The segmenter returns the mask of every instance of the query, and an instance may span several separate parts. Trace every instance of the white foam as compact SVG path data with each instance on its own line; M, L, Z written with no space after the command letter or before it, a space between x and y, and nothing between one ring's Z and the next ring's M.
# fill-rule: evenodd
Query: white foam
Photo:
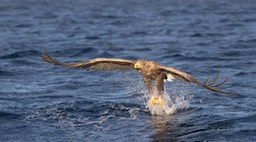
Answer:
M138 102L145 102L146 108L148 108L150 113L153 115L168 115L176 113L178 110L182 110L187 108L189 107L189 103L191 100L193 96L188 94L191 94L191 88L188 88L187 84L185 83L175 82L170 84L166 84L165 88L166 88L165 92L162 97L165 103L165 106L158 106L156 105L152 106L152 105L148 103L148 101L150 98L149 93L145 86L144 82L140 80L128 80L131 82L127 82L128 84L126 85L128 89L126 90L130 90L133 94L135 92L139 94L144 94L143 96L139 96L135 98L138 100L140 101ZM157 92L155 86L154 89L154 93L156 96ZM167 78L172 79L171 75ZM168 92L173 92L171 93L166 93Z
M189 104L189 99L187 99L183 96L174 96L176 97L172 99L169 97L171 96L166 93L164 93L162 97L163 101L164 99L165 104L164 106L156 105L151 105L148 101L147 106L147 107L152 115L168 115L173 114L179 110L185 109L188 108Z

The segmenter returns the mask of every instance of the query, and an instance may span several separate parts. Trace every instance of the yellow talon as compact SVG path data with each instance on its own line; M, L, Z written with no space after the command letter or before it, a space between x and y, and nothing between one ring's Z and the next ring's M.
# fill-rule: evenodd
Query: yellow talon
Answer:
M163 99L159 96L156 97L152 96L151 97L149 101L149 102L153 107L153 105L157 105L164 106L165 103Z

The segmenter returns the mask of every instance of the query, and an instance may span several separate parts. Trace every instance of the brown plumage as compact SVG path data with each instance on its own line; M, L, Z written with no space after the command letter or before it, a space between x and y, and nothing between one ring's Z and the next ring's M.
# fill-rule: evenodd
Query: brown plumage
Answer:
M212 91L227 94L237 94L233 92L227 92L219 90L218 87L219 87L225 83L228 79L228 78L221 83L217 85L213 85L217 82L219 76L219 72L213 82L209 84L208 82L210 81L210 76L204 84L189 74L182 71L178 69L173 67L165 66L159 64L154 61L147 60L145 59L131 60L115 58L97 58L86 61L81 62L65 63L60 62L46 53L42 53L42 59L48 62L58 65L60 65L68 67L85 68L95 70L122 70L133 69L138 70L143 77L144 78L144 82L146 86L149 91L150 95L153 95L153 90L152 81L155 80L156 90L157 88L158 94L158 95L162 95L164 92L164 79L168 79L172 80L176 79L181 80L187 82L191 82Z

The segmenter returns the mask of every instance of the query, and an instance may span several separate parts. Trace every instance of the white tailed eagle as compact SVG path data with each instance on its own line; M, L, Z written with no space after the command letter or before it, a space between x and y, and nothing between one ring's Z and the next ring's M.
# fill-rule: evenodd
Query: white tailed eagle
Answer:
M95 70L127 70L129 69L134 70L138 70L139 73L143 76L144 82L151 96L152 96L154 91L153 90L152 81L155 80L155 83L158 94L158 96L161 96L164 92L164 79L174 80L175 79L181 80L187 82L191 82L196 84L202 87L215 92L226 94L235 94L237 93L223 91L218 89L218 87L222 86L228 79L228 78L219 84L215 85L218 79L219 75L219 72L213 81L214 82L210 83L209 84L210 78L209 76L207 80L204 84L191 75L176 68L162 65L159 64L154 61L147 60L145 59L131 60L115 58L97 58L86 61L77 62L69 63L64 63L60 62L46 53L42 53L42 59L53 64L67 67L84 68Z

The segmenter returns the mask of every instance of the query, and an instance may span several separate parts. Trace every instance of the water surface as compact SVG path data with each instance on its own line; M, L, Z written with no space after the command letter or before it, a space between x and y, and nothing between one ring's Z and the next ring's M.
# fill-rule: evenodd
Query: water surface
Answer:
M95 1L79 0L75 1L25 0L18 1L10 0L1 0L0 11L0 112L0 141L124 141L256 141L256 82L254 78L256 74L256 47L256 3L252 0L241 1L237 0L207 1L199 0L149 1L139 2L134 0L128 1L113 0L109 1ZM241 96L231 96L214 93L193 85L180 82L166 83L166 92L178 108L173 115L159 116L152 116L146 108L148 96L141 77L136 71L87 71L83 69L71 69L52 65L41 60L40 56L42 51L46 51L60 60L69 62L86 60L97 57L107 57L132 59L143 58L151 59L163 64L176 67L189 73L203 81L207 79L207 75L213 76L221 70L223 79L230 76L230 81L226 85L226 90L238 92Z

